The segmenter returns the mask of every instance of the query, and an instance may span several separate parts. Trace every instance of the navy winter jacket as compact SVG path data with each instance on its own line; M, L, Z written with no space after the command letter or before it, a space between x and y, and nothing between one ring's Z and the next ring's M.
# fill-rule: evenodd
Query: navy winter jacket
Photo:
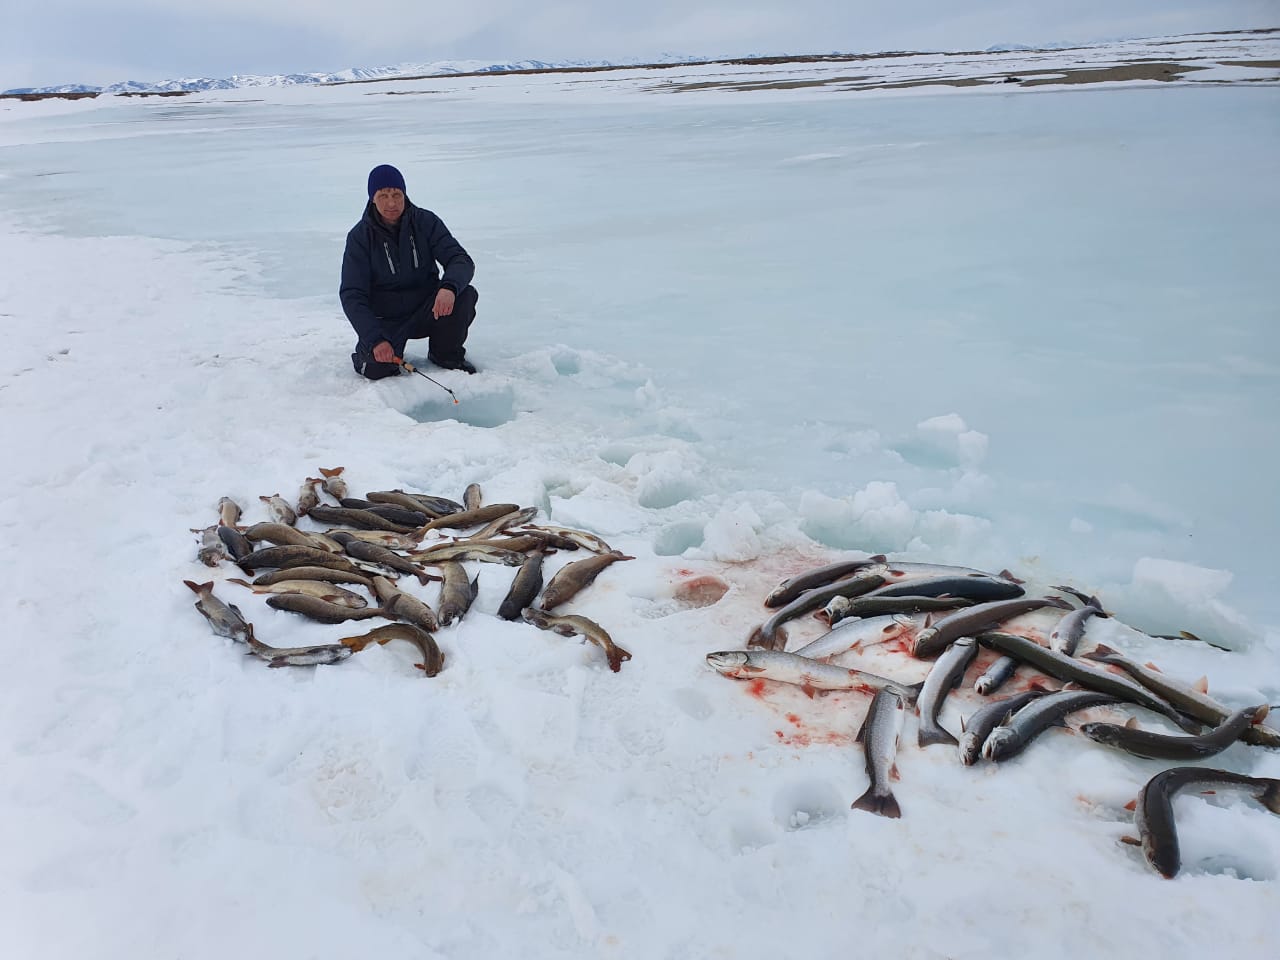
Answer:
M405 211L394 228L388 228L377 215L375 205L369 200L362 219L348 232L341 270L340 298L345 314L359 337L358 350L369 353L380 340L387 339L435 294L440 287L447 287L458 293L473 280L475 264L438 216L426 209L416 207L406 198ZM436 268L443 265L443 277Z

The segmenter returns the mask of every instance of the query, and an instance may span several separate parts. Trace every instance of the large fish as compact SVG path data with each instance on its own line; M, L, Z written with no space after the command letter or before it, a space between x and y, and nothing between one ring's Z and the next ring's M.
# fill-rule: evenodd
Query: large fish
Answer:
M521 528L512 530L513 533L538 532L551 533L577 543L584 549L599 554L607 554L618 553L610 545L597 535L577 529L545 524L528 524Z
M433 518L423 511L406 509L398 505L372 502L364 499L347 497L340 500L341 508L362 510L382 517L392 522L414 528L419 528Z
M1008 656L1014 657L1057 679L1114 695L1121 700L1145 707L1166 717L1182 728L1194 733L1200 733L1199 725L1189 721L1170 704L1143 687L1124 677L1091 666L1076 659L1049 649L1025 637L999 632L989 632L978 635L979 643Z
M511 566L520 566L526 558L523 553L492 543L482 544L463 542L441 544L424 550L409 552L408 557L417 562L428 565L436 565L448 561L474 561L493 562Z
M950 691L959 685L968 666L977 654L977 643L972 637L961 637L948 647L934 664L925 681L918 702L919 719L918 746L922 747L941 743L958 744L956 737L937 723L937 715L944 699Z
M924 683L906 684L866 672L814 660L792 653L768 650L716 651L706 655L707 663L722 675L737 679L765 679L797 685L808 691L823 690L889 689L903 697L907 702L915 703Z
M947 597L971 600L977 603L1016 599L1024 594L1025 590L1019 583L1001 578L976 574L921 577L910 576L894 581L895 570L890 565L888 582L868 595L874 597L914 596L921 597Z
M1210 732L1197 736L1185 736L1167 735L1139 729L1127 724L1093 723L1081 725L1080 732L1096 742L1112 746L1134 755L1151 759L1182 761L1193 761L1213 756L1224 750L1237 740L1252 724L1260 722L1267 715L1269 708L1266 704L1236 711Z
M262 496L258 498L267 504L268 511L273 521L291 526L297 523L297 513L286 500L277 493L270 496Z
M214 582L199 584L189 580L183 580L184 584L197 594L198 600L193 606L207 619L215 634L240 642L247 642L252 633L252 626L235 605L226 603L216 597L213 593Z
M260 568L284 568L298 566L321 566L357 574L363 572L352 561L345 557L312 547L292 544L257 549L252 553L236 561L241 568L248 571Z
M930 597L911 595L878 596L873 593L850 598L841 596L831 599L818 615L832 626L851 618L893 614L909 615L919 613L948 612L972 606L978 601L954 597Z
M634 557L618 553L591 556L581 560L572 561L556 572L544 589L539 605L543 611L549 611L567 602L595 580L604 569L615 562L634 559Z
M1033 689L1003 699L991 701L977 710L966 719L962 720L962 734L958 741L959 755L961 762L966 765L973 765L981 754L982 748L991 731L1031 701L1044 695L1046 691Z
M1208 688L1205 680L1194 686L1178 681L1149 666L1140 664L1108 646L1099 644L1092 651L1082 654L1082 658L1117 666L1127 673L1146 689L1166 700L1183 713L1209 724L1219 725L1232 713L1230 709L1207 695L1200 687ZM1248 743L1275 748L1280 747L1280 731L1261 723L1245 728L1240 738Z
M614 672L619 672L622 661L628 661L633 658L629 652L616 644L606 630L593 620L579 615L553 615L541 609L530 607L522 611L523 620L537 627L564 636L579 635L601 647L604 651L610 668Z
M228 582L236 583L250 589L256 594L294 594L314 597L329 603L356 609L365 609L368 605L367 599L355 593L331 583L312 579L284 579L268 584L253 584L237 578L229 578Z
M250 650L253 654L266 661L270 667L323 665L337 663L350 657L354 651L349 647L339 644L321 644L298 647L284 648L272 647L256 639L251 633L248 639Z
M417 646L423 656L423 662L413 664L417 668L423 670L428 677L434 677L442 670L444 663L444 656L435 640L429 632L412 623L402 622L380 626L360 636L343 638L338 642L349 647L355 652L361 651L370 643L384 644L394 639L405 640Z
M475 579L469 579L465 568L459 562L449 561L440 565L444 580L438 605L437 618L440 626L446 626L465 615L472 605L478 590L478 573Z
M781 581L765 599L764 606L771 608L780 607L790 602L808 590L828 585L836 581L860 572L868 566L885 563L888 559L882 554L866 559L840 561L809 570Z
M513 527L524 523L534 517L538 511L538 507L527 507L512 511L489 522L484 527L467 537L468 540L486 540Z
M855 575L835 582L826 586L809 590L782 607L749 634L747 646L780 651L785 648L787 636L781 625L790 620L820 608L837 596L851 597L867 593L885 582L883 564L865 568Z
M1251 777L1221 770L1190 766L1169 769L1155 775L1141 789L1135 808L1135 820L1144 854L1150 865L1166 878L1174 878L1181 868L1181 858L1172 805L1173 794L1194 783L1202 788L1241 787L1273 813L1280 813L1280 779Z
M1031 702L990 732L982 746L982 754L985 759L995 762L1006 760L1018 754L1028 746L1034 738L1052 726L1060 724L1067 715L1090 707L1118 702L1118 698L1110 694L1089 690L1070 690L1047 694Z
M373 577L373 584L375 593L388 617L412 623L433 634L438 628L439 622L435 612L429 605L415 597L398 589L388 579L381 577Z
M397 504L410 509L419 509L435 518L463 512L464 505L448 498L425 494L410 493L400 490L376 491L367 493L365 498L372 501Z
M248 527L244 532L246 539L252 542L265 542L281 545L307 546L337 554L343 553L342 546L331 538L323 534L304 531L285 524L273 522L261 522Z
M917 626L915 621L903 615L894 615L844 620L827 633L792 652L798 655L818 660L826 659L853 649L875 645L909 635Z
M880 689L874 696L856 739L863 744L866 770L870 783L866 792L851 804L851 809L862 810L890 818L900 818L902 812L889 784L897 778L896 753L905 715L903 699L892 690Z
M542 566L544 558L541 552L530 553L516 574L508 591L498 610L498 616L504 620L513 621L521 618L522 610L532 605L543 584Z
M946 616L917 634L912 652L913 656L920 658L928 657L938 653L960 636L973 635L980 631L988 630L1008 620L1025 613L1045 607L1071 609L1069 604L1060 597L1024 598L982 603Z
M321 623L332 624L381 616L387 616L387 612L380 608L354 608L307 595L296 593L284 593L267 596L266 604L274 609L292 612Z
M361 540L344 531L334 530L329 535L343 546L346 553L353 558L382 565L396 571L414 576L421 584L425 585L434 579L416 565L387 547Z
M312 580L335 584L352 583L372 589L373 585L370 577L359 573L350 573L340 570L321 567L305 566L280 569L256 577L252 583L256 586L270 585L287 580Z
M309 515L313 519L323 523L343 525L364 529L389 531L399 533L411 533L415 531L415 526L397 523L369 511L319 505L312 508Z
M519 504L499 503L475 508L439 517L424 525L421 529L426 530L445 528L463 528L483 525L520 509Z

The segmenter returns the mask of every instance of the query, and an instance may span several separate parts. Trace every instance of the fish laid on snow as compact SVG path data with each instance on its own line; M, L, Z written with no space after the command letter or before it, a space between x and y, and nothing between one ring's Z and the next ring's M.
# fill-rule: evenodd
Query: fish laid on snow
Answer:
M390 581L383 577L373 577L374 590L387 617L412 623L433 634L438 629L439 623L435 612L429 605L415 597L396 588Z
M252 626L235 605L226 603L216 597L213 593L214 582L199 584L189 580L183 580L184 584L197 594L198 599L194 606L209 622L215 634L241 642L247 642L252 632Z
M584 549L599 554L609 554L618 553L610 545L597 535L577 529L545 524L528 524L521 528L512 530L513 533L520 534L527 532L541 532L554 534L577 543Z
M616 644L605 629L591 619L577 615L552 615L541 609L530 607L522 611L523 620L539 628L565 636L580 635L599 646L604 650L610 669L614 672L620 672L621 662L633 659L629 652Z
M1050 634L1049 647L1068 656L1074 655L1080 640L1083 636L1089 619L1095 616L1106 618L1107 616L1096 597L1087 596L1069 587L1057 585L1054 589L1072 594L1081 599L1083 606L1064 615Z
M245 538L252 542L265 542L281 545L307 546L337 554L343 553L342 546L331 538L323 534L299 530L295 527L275 522L261 522L248 527L244 532Z
M798 655L818 660L826 659L853 649L875 645L908 635L916 628L917 623L909 617L899 615L843 620L829 632L792 652Z
M470 483L464 490L462 502L464 510L471 511L478 509L482 503L482 492L479 483Z
M359 652L371 643L385 644L394 639L405 640L416 645L423 655L423 662L413 664L417 668L423 670L428 677L434 677L443 669L444 656L433 636L427 631L412 623L403 622L380 626L360 636L343 638L338 642L349 647L355 652Z
M747 645L771 650L781 650L786 646L787 636L782 626L785 622L823 607L836 596L852 597L867 593L885 582L884 565L875 565L863 569L856 575L840 580L826 586L809 590L782 607L749 634Z
M217 531L219 537L225 546L232 559L237 560L251 553L254 548L252 543L235 526L219 525Z
M1051 650L1025 637L999 632L989 632L978 635L979 643L1008 656L1014 657L1059 680L1076 683L1087 688L1111 694L1121 700L1145 707L1166 717L1189 732L1200 733L1199 725L1189 721L1172 705L1133 681L1108 671L1100 670L1078 660Z
M308 478L299 489L295 512L299 517L307 515L312 508L320 504L320 499L314 486L318 481L313 478Z
M988 735L982 747L982 757L994 762L1006 760L1018 754L1028 746L1035 737L1052 726L1060 724L1067 715L1093 706L1114 704L1119 700L1113 695L1090 690L1064 690L1042 696L1020 709Z
M868 597L947 597L983 603L1020 598L1025 592L1024 588L1016 582L986 575L908 577L898 580L893 579L895 572L890 565L886 584L869 593Z
M840 579L856 574L869 566L886 563L887 559L883 554L866 559L841 561L813 569L781 581L765 599L764 606L771 608L779 607L794 600L805 591L828 585Z
M538 507L527 507L512 511L489 522L484 527L467 537L468 540L486 540L513 527L524 523L533 518L538 512Z
M240 518L242 511L238 503L231 498L223 496L218 502L219 516L219 524L226 526L234 526Z
M477 594L478 588L478 573L475 579L469 579L465 568L459 562L449 561L440 565L444 580L438 605L437 618L440 626L447 626L463 616L470 608Z
M464 542L451 542L409 553L409 558L417 562L428 565L436 565L448 561L470 561L493 562L511 566L520 566L526 558L523 553L491 542L487 544Z
M309 515L313 519L323 523L349 526L369 530L380 530L401 533L413 533L416 529L412 525L396 523L369 511L319 505L312 508Z
M797 685L807 690L854 690L867 688L888 689L902 696L906 701L914 704L924 683L906 684L866 672L814 660L792 653L768 650L715 651L705 656L708 664L719 673L737 679L765 679Z
M224 560L232 559L230 553L218 532L218 527L214 525L203 529L201 533L201 545L198 551L198 559L207 566L213 567L218 565Z
M550 611L567 602L587 586L592 583L603 570L615 562L634 559L634 557L619 553L613 553L592 556L581 560L571 561L555 573L543 592L539 606L545 611Z
M257 549L252 553L238 560L237 564L244 570L252 570L260 568L276 568L281 569L297 566L317 566L343 570L349 573L359 574L363 572L349 558L312 547L291 544Z
M387 616L387 612L380 608L354 608L308 595L297 593L281 593L268 596L266 604L274 609L292 612L321 623L332 624L381 616Z
M348 555L353 558L385 566L393 570L413 576L423 585L429 584L433 578L407 559L387 547L361 540L344 531L332 530L328 535L341 544Z
M252 584L256 586L270 585L286 580L313 580L336 584L352 583L372 589L373 585L370 577L359 573L351 573L341 570L311 566L304 566L279 569L256 577Z
M521 618L522 611L533 604L535 598L543 585L543 577L542 568L544 560L543 553L530 553L516 574L508 591L498 610L498 616L504 620L513 621Z
M344 470L342 466L330 469L320 468L322 478L320 482L325 491L339 501L348 495L348 488L341 476Z
M294 594L314 597L329 603L356 609L365 609L368 605L367 598L329 582L311 579L282 579L269 584L253 584L237 578L229 578L228 582L236 583L250 589L256 594Z
M919 613L948 612L972 606L978 601L964 598L950 597L931 597L911 595L876 595L876 591L861 596L849 597L838 596L830 600L818 615L832 626L851 618L893 614L909 615Z
M973 637L961 637L948 647L934 664L925 681L919 697L918 706L919 715L918 746L922 747L942 743L956 744L958 739L938 724L937 715L947 694L959 685L968 666L977 654L977 644Z
M1172 678L1151 666L1144 665L1101 643L1092 651L1082 654L1082 658L1120 667L1146 689L1166 700L1183 713L1209 724L1219 725L1232 713L1230 709L1207 695L1207 681L1203 678L1194 686ZM1264 724L1247 726L1240 738L1248 743L1275 748L1280 747L1280 731Z
M482 525L521 509L518 504L498 503L441 516L422 526L423 531L444 528L456 529Z
M258 640L250 633L248 644L252 653L267 662L270 667L323 665L337 663L350 657L354 651L349 647L339 644L321 644L298 647L280 648L270 646Z
M892 690L881 689L874 696L865 719L856 739L863 744L866 770L870 783L866 792L851 804L852 808L891 818L900 818L901 810L890 785L890 781L897 778L896 753L905 715L903 699Z
M433 518L423 511L408 509L394 504L378 503L362 499L346 497L340 500L340 507L347 509L362 510L379 516L394 523L416 529L421 527Z
M1269 708L1266 704L1236 711L1213 730L1198 736L1167 735L1139 729L1134 726L1105 723L1091 723L1082 725L1080 729L1083 734L1096 742L1112 746L1134 755L1151 759L1182 761L1193 761L1213 756L1229 747L1252 725L1266 717Z
M973 765L981 753L984 744L991 731L1033 700L1045 695L1046 691L1033 689L1002 699L989 702L962 721L962 733L958 743L960 761L966 765Z
M1215 789L1227 786L1240 787L1274 813L1280 814L1280 779L1250 777L1226 771L1199 767L1176 767L1154 775L1141 790L1135 808L1135 820L1144 854L1150 865L1166 878L1174 878L1181 868L1181 858L1172 805L1173 795L1182 788L1194 784L1201 789Z
M1070 609L1070 605L1060 597L1025 598L982 603L946 616L917 634L912 652L914 657L921 658L931 656L941 651L957 638L993 628L1003 622L1028 612L1046 607Z
M985 672L977 678L974 684L975 691L982 696L987 696L999 689L1013 676L1020 664L1019 660L1010 656L1001 656L992 662Z
M286 500L277 493L270 496L262 496L258 498L267 504L268 511L273 521L291 526L297 523L297 513Z

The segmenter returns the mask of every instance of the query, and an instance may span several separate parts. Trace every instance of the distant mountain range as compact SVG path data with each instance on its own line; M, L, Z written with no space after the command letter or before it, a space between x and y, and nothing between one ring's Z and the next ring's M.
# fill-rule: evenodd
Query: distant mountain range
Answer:
M95 94L182 92L309 84L326 84L450 74L637 66L641 64L702 62L709 58L667 54L659 57L625 61L573 60L551 62L532 60L497 63L480 60L450 60L379 67L357 67L331 73L297 73L271 76L239 75L221 79L189 78L150 82L127 81L101 86L78 84L8 89L0 92L9 95L36 94Z

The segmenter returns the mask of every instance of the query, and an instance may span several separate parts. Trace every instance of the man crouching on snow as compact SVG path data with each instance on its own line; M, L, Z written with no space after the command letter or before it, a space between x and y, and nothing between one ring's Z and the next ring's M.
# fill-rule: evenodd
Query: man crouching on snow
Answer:
M346 316L359 337L351 359L356 371L372 381L402 372L397 363L410 339L429 338L428 360L441 367L475 373L477 369L465 357L464 343L474 317L478 294L470 284L475 270L474 262L435 213L414 205L406 196L404 177L395 167L386 164L375 167L368 176L368 201L362 219L348 232L341 270L340 298Z

